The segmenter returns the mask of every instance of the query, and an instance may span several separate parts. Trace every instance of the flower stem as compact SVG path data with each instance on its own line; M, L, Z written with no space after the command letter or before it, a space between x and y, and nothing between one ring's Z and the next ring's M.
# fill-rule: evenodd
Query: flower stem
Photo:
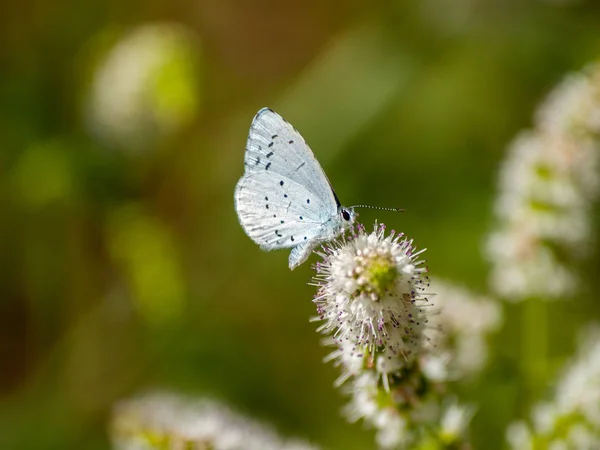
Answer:
M536 398L544 384L548 371L548 302L537 298L532 298L523 302L522 317L522 333L521 372L523 379L523 386L525 393L523 404L530 403Z

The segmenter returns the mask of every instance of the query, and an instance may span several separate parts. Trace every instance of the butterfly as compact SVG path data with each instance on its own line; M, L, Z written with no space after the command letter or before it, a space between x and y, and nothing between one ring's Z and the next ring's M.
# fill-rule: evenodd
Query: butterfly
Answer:
M270 109L264 107L255 116L250 127L244 159L245 171L236 186L234 196L235 208L241 225L248 236L264 250L268 251L277 249L290 248L289 265L291 271L307 260L311 253L320 243L334 239L352 226L357 215L352 207L342 206L325 173L309 147L298 131L278 114Z

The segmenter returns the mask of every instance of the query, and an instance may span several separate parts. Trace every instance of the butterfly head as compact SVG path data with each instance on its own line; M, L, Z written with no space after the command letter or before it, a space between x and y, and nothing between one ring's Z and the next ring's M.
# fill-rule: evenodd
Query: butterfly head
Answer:
M340 216L343 229L350 229L353 224L358 216L358 214L354 211L353 207L349 207L339 206L338 211Z

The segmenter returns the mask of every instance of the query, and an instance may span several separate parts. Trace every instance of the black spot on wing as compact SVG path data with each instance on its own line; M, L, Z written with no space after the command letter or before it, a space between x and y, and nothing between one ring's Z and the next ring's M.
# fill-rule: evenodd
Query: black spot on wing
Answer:
M267 163L266 167L265 165L265 170L268 170L272 163L270 161L269 163Z
M266 157L269 158L275 153L273 151L269 151L271 152L267 153Z
M268 147L272 147L274 144L274 142L270 142L268 145Z

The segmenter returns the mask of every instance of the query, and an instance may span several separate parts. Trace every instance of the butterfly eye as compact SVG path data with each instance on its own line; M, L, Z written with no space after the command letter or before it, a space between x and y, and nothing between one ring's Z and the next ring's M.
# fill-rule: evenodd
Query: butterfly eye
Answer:
M349 221L350 219L350 214L347 210L343 209L342 212L342 216L344 220Z

